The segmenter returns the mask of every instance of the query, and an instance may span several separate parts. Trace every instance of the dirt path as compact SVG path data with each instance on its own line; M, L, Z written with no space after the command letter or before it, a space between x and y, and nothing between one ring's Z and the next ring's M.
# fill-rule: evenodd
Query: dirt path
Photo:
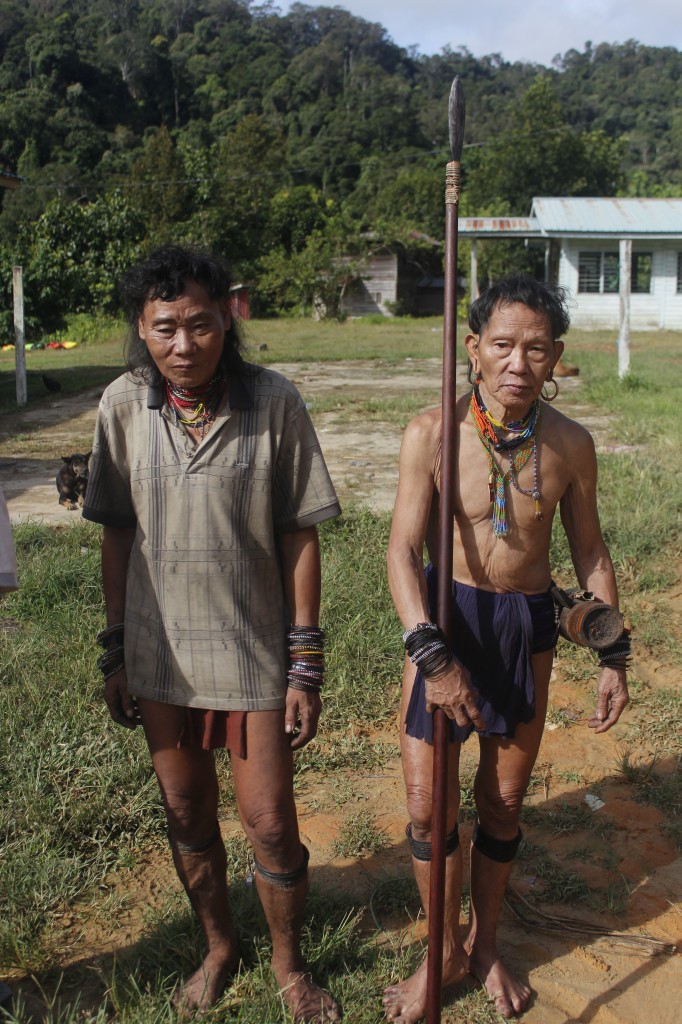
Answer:
M646 719L647 710L634 706L620 729L597 738L585 726L593 698L571 682L560 656L555 670L551 696L552 711L535 772L540 781L529 798L529 805L560 814L566 806L584 808L586 796L598 793L605 805L593 813L604 819L604 828L551 833L528 826L525 833L583 876L590 885L612 894L608 912L580 903L573 912L588 921L634 935L645 932L676 944L682 937L682 862L663 826L663 813L634 799L634 789L616 777L615 767L632 724ZM525 927L505 911L500 940L512 964L527 975L538 996L523 1019L530 1024L672 1024L680 1019L682 984L679 957L637 955L614 940ZM355 392L388 397L412 393L424 395L424 406L438 401L438 363L432 360L414 360L400 367L349 363L279 366L295 382L310 405L329 467L344 502L354 497L379 509L391 508L397 480L396 462L401 432L398 424L349 422L328 406L330 397ZM405 809L398 751L380 770L348 773L336 783L350 788L356 806L371 810L390 841L390 848L371 858L342 860L331 851L346 807L337 807L325 778L313 779L302 788L299 800L303 839L310 848L314 884L324 889L347 888L361 905L370 907L379 888L410 872L404 833ZM14 521L31 517L50 523L73 522L78 515L59 508L54 480L61 454L89 450L99 394L94 390L71 401L61 401L20 416L22 433L11 438L0 423L0 479ZM123 873L106 881L112 893L120 893L119 909L99 922L84 908L64 921L60 962L66 991L70 972L92 958L100 959L133 947L147 926L150 906L161 906L168 889L176 885L166 854L153 855L130 876ZM421 935L422 925L382 918L381 912L367 910L367 929L377 928L377 942L408 942ZM637 665L642 685L655 689L679 686L677 666L661 663ZM679 623L682 618L682 584L655 598ZM593 417L587 421L603 450L609 450L608 423ZM532 872L519 865L513 878L520 890L531 893L537 881ZM374 740L397 744L396 728L372 734ZM636 755L647 756L646 741L626 740ZM226 835L238 829L237 822L228 819L220 822ZM476 751L469 745L464 754L464 768L471 764ZM580 386L574 379L562 383L564 395ZM455 1006L442 1019L458 1019ZM471 823L461 829L466 840ZM328 411L315 411L324 402Z
M329 469L342 501L355 500L382 511L392 509L397 485L397 460L402 430L398 423L352 421L340 411L317 412L316 405L323 403L328 408L336 395L378 398L420 397L425 408L438 403L440 394L440 362L434 359L410 359L399 365L367 362L339 362L308 364L278 364L272 368L282 372L296 384L310 408ZM3 420L0 424L0 480L13 522L29 518L50 523L72 521L79 513L67 511L58 505L55 478L62 456L90 450L101 389L93 389L71 399L63 399ZM587 424L598 437L605 432L606 422L593 416ZM571 379L561 383L564 395L579 386L579 381ZM464 380L464 366L458 368L458 379ZM17 418L23 431L17 437Z

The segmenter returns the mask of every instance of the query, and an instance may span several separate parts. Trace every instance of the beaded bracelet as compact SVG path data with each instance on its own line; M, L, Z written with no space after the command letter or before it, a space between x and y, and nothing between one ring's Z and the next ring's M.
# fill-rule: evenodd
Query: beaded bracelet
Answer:
M124 667L124 649L123 644L108 648L97 660L97 666L105 677Z
M123 662L115 666L105 673L103 675L103 681L105 682L112 676L116 674L124 668L125 666Z
M427 677L436 675L442 672L452 661L452 654L447 644L444 634L436 624L429 622L417 624L404 632L403 639L409 658L416 666L423 676Z
M122 642L124 631L124 623L111 625L102 630L97 634L96 639L97 644L106 649L110 646L110 642L114 640Z
M287 630L287 643L290 662L287 674L287 683L290 688L305 692L320 692L324 682L324 652L325 632L319 627L294 625Z

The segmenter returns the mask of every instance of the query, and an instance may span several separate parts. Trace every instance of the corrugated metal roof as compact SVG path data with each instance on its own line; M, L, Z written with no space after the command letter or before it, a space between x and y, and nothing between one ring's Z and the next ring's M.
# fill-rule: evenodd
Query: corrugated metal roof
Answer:
M682 236L682 199L664 198L587 198L580 197L547 198L533 198L531 214L537 221L543 233L554 234L575 234L631 236Z
M473 236L488 235L486 236L527 237L541 234L540 225L535 217L508 217L460 217L458 227L459 234Z

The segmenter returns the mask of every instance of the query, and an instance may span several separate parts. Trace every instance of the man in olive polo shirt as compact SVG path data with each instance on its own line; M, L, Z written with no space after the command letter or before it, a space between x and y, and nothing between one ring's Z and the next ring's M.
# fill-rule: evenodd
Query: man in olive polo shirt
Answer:
M321 706L323 635L319 628L320 560L316 524L340 512L306 407L293 385L274 371L244 363L229 305L230 275L221 261L192 250L167 245L125 275L123 293L129 324L128 371L105 391L99 411L84 516L103 525L102 564L107 626L100 635L106 702L115 721L130 728L142 723L165 805L175 866L206 936L207 954L201 966L184 984L176 997L183 1010L206 1009L217 1001L240 956L228 902L225 852L217 822L218 788L212 748L229 748L240 820L254 849L257 886L273 939L272 967L283 997L297 1021L337 1021L341 1015L332 997L312 981L300 954L300 935L309 856L300 839L293 796L293 752L314 737Z

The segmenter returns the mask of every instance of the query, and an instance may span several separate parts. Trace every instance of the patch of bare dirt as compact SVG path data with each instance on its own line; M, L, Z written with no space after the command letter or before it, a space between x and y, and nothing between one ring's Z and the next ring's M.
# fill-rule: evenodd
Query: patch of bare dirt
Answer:
M310 408L326 460L342 503L352 500L364 503L379 511L392 510L397 484L397 466L402 430L398 423L351 421L338 410L317 412L316 405L349 395L376 398L394 398L410 394L422 396L425 409L440 401L440 362L435 359L406 359L399 365L376 362L338 362L306 364L278 364L274 367L295 382ZM29 518L46 522L69 522L79 515L58 506L55 479L62 455L90 450L101 389L93 389L72 399L63 399L0 421L0 478L13 522ZM582 419L602 444L607 435L608 420L590 415ZM561 381L562 396L580 387L579 377ZM465 382L465 366L458 367L458 380ZM17 422L22 433L17 436Z
M640 720L646 727L646 711L635 704L615 730L597 738L586 726L593 698L570 682L560 655L554 673L550 703L566 712L563 724L548 723L535 772L541 780L529 798L530 807L559 812L567 804L587 807L584 797L598 795L604 805L592 812L604 828L553 834L528 825L525 834L582 876L592 888L611 894L607 904L549 908L632 936L647 933L678 946L682 940L682 861L665 830L663 812L634 800L634 791L615 771L631 723ZM379 769L342 773L331 788L329 777L307 777L298 796L302 837L311 850L312 884L327 891L347 890L365 909L366 928L382 943L412 942L423 936L423 921L382 913L376 895L411 873L404 829L406 814L396 724L371 733L374 740L395 745L395 754ZM519 922L508 909L501 921L500 943L513 967L528 978L537 995L523 1019L530 1024L673 1024L680 1019L682 973L678 956L647 956L621 944L617 936L592 937L570 932L546 932ZM413 360L400 367L346 363L278 367L296 382L311 408L331 472L343 500L357 499L380 509L391 509L396 485L400 426L340 422L337 412L315 413L315 403L348 389L389 396L424 390L425 406L438 401L438 363L433 360ZM63 975L66 992L71 972L82 987L82 965L93 965L92 992L82 998L97 1006L97 969L118 953L130 952L149 928L149 910L162 908L169 890L178 888L167 851L152 852L132 871L122 871L105 880L109 898L105 909L75 908L64 917L55 966ZM0 427L0 478L13 519L33 518L51 522L74 521L78 514L59 508L54 480L60 454L89 449L99 394L94 391L71 401L64 400L19 418L28 430L13 439ZM391 844L374 856L342 859L332 847L348 811L368 808ZM679 687L677 667L662 661L636 665L640 679L650 688ZM682 570L675 585L655 598L678 622L682 617ZM519 861L512 881L522 893L532 894L539 882ZM608 422L586 417L600 447L609 450ZM471 742L465 749L462 769L472 768L477 751ZM237 819L226 818L220 823L225 835L239 830ZM580 386L579 379L562 381L562 395ZM648 753L644 739L630 745L636 756ZM470 823L461 828L466 851ZM20 986L30 996L30 982Z

